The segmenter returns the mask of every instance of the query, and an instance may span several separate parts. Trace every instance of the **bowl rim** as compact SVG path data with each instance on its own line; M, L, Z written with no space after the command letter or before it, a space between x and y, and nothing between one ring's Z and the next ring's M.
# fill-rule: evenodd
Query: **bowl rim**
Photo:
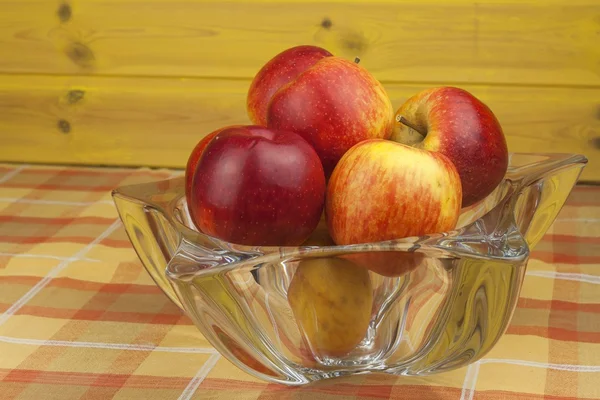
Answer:
M175 212L180 202L185 200L184 176L175 177L157 181L121 186L112 190L112 199L121 198L139 203L154 210L166 218L180 237L179 248L183 245L194 248L202 247L217 252L225 258L227 254L248 256L256 260L275 253L280 257L306 257L317 256L321 253L340 254L391 251L424 253L430 256L455 258L466 257L490 260L503 260L509 262L521 262L529 258L529 250L521 232L517 230L521 242L525 244L526 250L509 256L498 256L442 246L438 243L445 238L457 238L468 227L490 214L500 206L505 207L508 200L515 202L523 187L541 178L547 173L580 164L584 166L587 162L587 158L581 154L563 153L509 153L509 166L503 180L497 187L495 191L505 184L510 186L493 207L466 226L438 233L375 242L344 245L255 246L246 245L229 242L190 228L182 222ZM126 194L132 190L135 192L142 188L163 187L168 188L153 193L167 195L168 200L154 200ZM526 165L514 166L510 163L514 156L530 156L539 160ZM471 210L482 204L488 197L475 204L461 209L461 214L466 210ZM239 262L234 262L209 268L211 270L222 267L228 267Z

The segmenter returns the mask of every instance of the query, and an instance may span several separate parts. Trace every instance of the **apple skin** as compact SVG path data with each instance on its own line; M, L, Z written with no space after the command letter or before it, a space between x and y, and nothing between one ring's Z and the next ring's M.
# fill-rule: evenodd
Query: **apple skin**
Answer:
M392 140L427 150L439 152L447 156L455 165L461 178L463 194L462 206L467 207L483 199L495 189L505 176L508 165L508 148L501 125L489 107L465 90L453 87L436 87L421 92L409 98L396 112L396 118L403 116L421 132L426 132L425 138L397 120Z
M254 124L267 126L267 109L273 95L281 88L293 80L304 71L311 67L318 61L325 57L329 57L333 55L326 50L317 46L303 45L290 48L279 53L264 65L255 76L248 91L247 100L247 112L250 119Z
M321 159L327 177L344 153L354 145L364 140L376 138L386 139L390 137L394 128L394 111L391 101L384 88L367 70L358 64L336 56L323 58L273 95L267 111L267 126L275 129L290 130L301 135L311 143Z
M460 213L462 193L460 178L455 167L449 159L440 153L426 151L388 140L372 139L357 144L344 155L332 173L327 187L326 202L327 224L332 238L337 245L369 243L444 232L455 228Z
M317 154L307 141L293 132L274 130L259 126L245 126L224 129L215 136L206 147L193 175L189 208L192 219L199 230L209 235L237 244L257 246L276 246L299 245L308 238L318 225L324 207L325 178L323 169Z
M204 150L210 141L220 132L225 129L236 127L237 126L228 126L216 130L207 135L198 142L190 154L186 165L185 174L185 191L186 197L189 204L190 198L193 175L196 169L196 167Z

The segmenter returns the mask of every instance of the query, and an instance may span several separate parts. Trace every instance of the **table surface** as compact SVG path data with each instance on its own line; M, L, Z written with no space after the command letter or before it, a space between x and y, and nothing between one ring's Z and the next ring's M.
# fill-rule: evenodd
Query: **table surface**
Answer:
M210 346L186 316L162 294L142 267L127 238L110 197L110 190L121 185L166 178L182 171L15 165L0 164L0 349L0 397L4 399L243 399L362 399L499 399L600 399L600 187L576 187L552 228L533 252L519 302L510 328L492 351L482 361L458 370L429 377L398 377L383 375L366 375L323 382L297 389L261 382L233 366Z

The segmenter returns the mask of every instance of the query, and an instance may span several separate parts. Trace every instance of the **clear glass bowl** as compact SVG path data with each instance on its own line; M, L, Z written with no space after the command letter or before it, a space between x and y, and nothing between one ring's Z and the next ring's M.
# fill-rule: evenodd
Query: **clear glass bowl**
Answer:
M117 188L112 195L130 240L145 268L165 294L189 315L201 332L219 352L244 371L264 380L288 384L301 384L337 376L373 372L407 375L424 375L462 367L479 359L491 349L507 328L518 300L530 252L543 236L561 209L587 161L582 155L511 153L509 169L503 182L484 201L463 210L456 231L384 242L345 246L333 246L323 221L306 244L300 247L250 247L225 242L198 232L193 228L186 205L183 178Z

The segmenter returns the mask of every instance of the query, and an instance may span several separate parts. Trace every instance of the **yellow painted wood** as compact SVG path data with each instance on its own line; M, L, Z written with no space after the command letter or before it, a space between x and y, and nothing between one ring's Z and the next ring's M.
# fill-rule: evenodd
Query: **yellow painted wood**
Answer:
M244 106L249 80L126 78L98 77L0 76L0 161L121 165L138 166L183 167L192 148L198 140L213 130L226 125L249 122ZM510 150L514 152L568 152L585 154L590 160L582 179L600 181L600 89L511 87L462 85L488 104L499 118L507 136ZM426 86L388 83L386 87L396 108L410 96Z
M362 57L362 63L379 79L388 82L491 83L600 86L600 2L596 0L505 0L490 2L477 2L469 0L399 0L395 1L343 0L198 1L186 0L0 0L0 72L26 73L168 76L193 76L251 78L266 61L283 49L298 44L317 44L347 58Z

